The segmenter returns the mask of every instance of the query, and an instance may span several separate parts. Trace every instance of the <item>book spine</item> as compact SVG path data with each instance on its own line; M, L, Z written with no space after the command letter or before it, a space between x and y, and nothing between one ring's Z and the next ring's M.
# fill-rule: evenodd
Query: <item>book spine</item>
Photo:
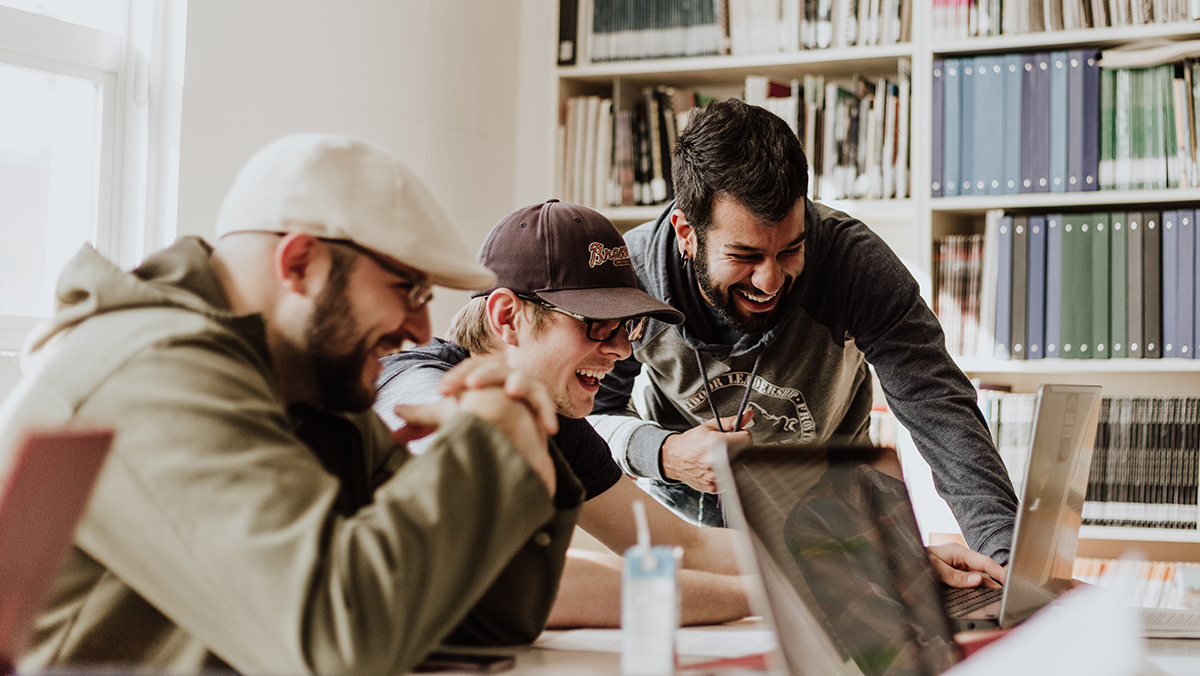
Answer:
M1143 241L1143 322L1144 358L1161 358L1162 316L1161 288L1162 260L1160 214L1156 212L1146 212L1143 217L1144 226Z
M1161 321L1162 325L1161 344L1161 353L1163 358L1173 358L1179 356L1177 341L1178 327L1177 318L1178 293L1180 280L1178 274L1179 220L1180 214L1177 210L1163 211L1160 231L1162 240L1161 273Z
M1062 349L1062 312L1063 250L1063 216L1058 214L1046 215L1047 248L1046 269L1046 321L1045 354L1047 358L1061 358L1065 356Z
M1142 358L1144 354L1143 315L1143 239L1142 212L1130 212L1127 216L1127 271L1126 276L1128 281L1127 294L1127 311L1128 327L1127 332L1128 356L1132 358Z
M1195 259L1196 232L1195 221L1197 212L1193 210L1183 210L1180 216L1179 246L1178 251L1179 258L1178 269L1180 280L1178 302L1178 331L1179 357L1193 359L1196 353L1195 342L1195 295L1196 273Z
M944 105L943 101L944 91L944 80L943 76L945 64L942 59L934 59L932 67L931 102L932 107L931 136L931 196L936 197L942 196L943 161L944 125Z
M1123 358L1127 356L1127 282L1126 271L1127 267L1126 248L1127 241L1125 224L1126 216L1122 211L1110 214L1110 340L1110 357L1115 358Z
M1024 216L1014 216L1012 220L1012 276L1010 335L1010 348L1013 359L1026 359L1026 352L1028 298L1027 294L1028 284L1028 218Z
M1091 342L1093 359L1108 359L1111 355L1110 332L1110 323L1111 303L1110 299L1111 247L1111 226L1109 213L1097 213L1092 216L1092 290L1092 333Z
M959 196L961 137L962 129L961 116L962 90L960 72L961 65L965 60L947 58L944 62L944 84L943 103L944 107L943 130L942 196Z
M1069 134L1069 85L1067 52L1063 51L1051 52L1049 59L1051 76L1050 105L1050 143L1049 192L1065 192L1067 188L1067 166Z
M1026 354L1026 359L1040 359L1045 357L1045 314L1046 286L1046 218L1042 216L1031 216L1028 220L1028 275L1027 294L1028 300Z
M1003 58L1004 81L1003 126L1004 130L1002 140L1004 151L1002 194L1015 194L1021 191L1022 170L1023 132L1022 126L1023 60L1021 54L1010 54Z
M1003 215L999 220L997 243L997 266L995 320L995 349L993 355L1001 359L1010 359L1012 355L1010 350L1011 324L1013 230L1013 217Z
M1067 125L1067 145L1066 184L1065 188L1068 192L1081 191L1084 185L1083 178L1083 154L1086 141L1084 136L1085 126L1084 120L1089 111L1085 108L1084 85L1084 70L1085 58L1082 50L1070 50L1067 55L1067 99L1068 119L1074 123Z

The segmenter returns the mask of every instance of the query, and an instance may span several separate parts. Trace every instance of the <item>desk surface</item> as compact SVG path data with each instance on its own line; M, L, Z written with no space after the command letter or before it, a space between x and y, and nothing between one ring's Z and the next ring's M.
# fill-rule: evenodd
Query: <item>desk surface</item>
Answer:
M482 652L505 652L515 655L516 668L504 673L510 676L620 676L620 655L616 653L556 650L527 647L503 649L490 649ZM1146 643L1146 661L1136 676L1197 676L1200 672L1200 640L1170 639L1148 639ZM690 673L699 676L702 672L688 672L687 666L713 660L706 657L682 657L680 661L680 675L686 676Z

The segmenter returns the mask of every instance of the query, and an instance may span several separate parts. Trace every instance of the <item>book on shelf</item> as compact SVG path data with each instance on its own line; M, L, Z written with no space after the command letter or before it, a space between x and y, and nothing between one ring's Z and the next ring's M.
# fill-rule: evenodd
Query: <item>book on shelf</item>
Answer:
M693 0L647 0L641 3L622 0L564 0L560 1L559 65L575 65L582 50L577 35L586 34L586 53L589 62L692 57L730 54L734 56L797 52L801 50L904 43L911 40L912 0Z
M980 343L981 289L983 276L983 252L985 235L957 235L940 238L935 242L934 275L934 309L945 334L948 351L957 356L974 356Z
M1094 28L1133 26L1200 20L1200 4L1194 0L1139 0L1132 2L1125 0L932 0L931 31L934 39L940 41L982 36L1008 35Z
M786 82L759 75L745 76L742 96L749 103L766 108L782 118L801 141L809 161L811 199L887 199L908 197L910 188L910 90L908 62L902 59L897 76L872 79L856 76L843 85L812 75ZM560 169L560 198L594 208L663 204L672 199L671 154L692 110L716 98L693 89L661 85L642 88L634 93L620 83L612 99L593 95L569 97L562 106L556 164Z

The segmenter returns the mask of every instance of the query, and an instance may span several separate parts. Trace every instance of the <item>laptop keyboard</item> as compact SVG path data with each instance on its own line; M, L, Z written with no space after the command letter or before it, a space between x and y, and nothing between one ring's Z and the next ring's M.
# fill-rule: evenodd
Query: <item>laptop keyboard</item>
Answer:
M1000 600L1003 592L1003 588L952 588L946 587L944 595L944 604L947 616L952 618L959 617Z

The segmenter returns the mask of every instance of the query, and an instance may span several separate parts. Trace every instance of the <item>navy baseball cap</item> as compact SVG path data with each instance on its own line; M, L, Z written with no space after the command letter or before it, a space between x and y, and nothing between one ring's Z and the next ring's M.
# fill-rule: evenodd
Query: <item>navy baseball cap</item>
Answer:
M478 260L497 275L498 283L493 288L475 295L485 295L497 288L507 288L519 294L535 296L554 306L594 319L618 319L646 315L670 324L680 324L685 316L671 306L651 296L639 287L625 242L618 231L605 216L589 208L552 199L544 203L521 208L501 220L490 232L479 253Z

